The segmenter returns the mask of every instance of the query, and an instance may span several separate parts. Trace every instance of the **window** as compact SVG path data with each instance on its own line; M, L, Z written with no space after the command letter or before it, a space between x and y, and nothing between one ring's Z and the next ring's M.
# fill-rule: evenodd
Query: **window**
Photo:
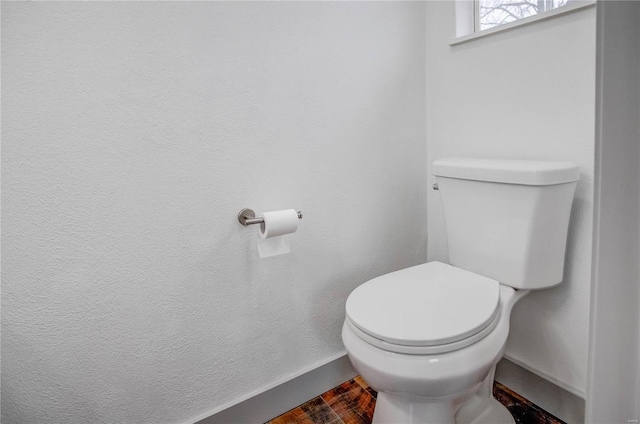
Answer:
M476 14L476 31L480 31L488 29L555 9L559 8L571 3L580 3L580 1L572 0L475 0Z
M482 37L509 29L565 14L596 5L596 0L455 0L456 32L456 38L448 44L453 45L463 43L476 38Z

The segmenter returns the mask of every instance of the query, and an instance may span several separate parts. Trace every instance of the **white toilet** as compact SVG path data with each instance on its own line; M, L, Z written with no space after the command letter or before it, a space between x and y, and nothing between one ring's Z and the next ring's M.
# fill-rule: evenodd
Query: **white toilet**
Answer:
M492 388L496 364L502 357L509 331L510 314L514 305L531 290L551 287L562 282L567 233L572 202L579 171L575 164L564 162L471 159L455 158L438 160L432 164L444 211L450 264L431 262L380 276L361 285L352 292L346 301L346 317L342 332L343 341L353 366L378 393L373 423L515 423L508 411L492 397Z

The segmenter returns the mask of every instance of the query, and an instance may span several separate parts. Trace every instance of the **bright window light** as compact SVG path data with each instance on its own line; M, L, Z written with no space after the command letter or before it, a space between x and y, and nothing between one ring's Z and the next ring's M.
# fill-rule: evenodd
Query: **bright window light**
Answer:
M574 3L583 3L578 0L476 0L476 31L481 31L529 17Z

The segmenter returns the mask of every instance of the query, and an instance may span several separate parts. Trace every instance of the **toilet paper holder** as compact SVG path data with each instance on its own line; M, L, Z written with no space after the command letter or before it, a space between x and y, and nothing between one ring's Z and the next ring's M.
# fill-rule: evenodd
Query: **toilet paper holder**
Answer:
M246 226L256 224L260 224L264 222L264 218L260 217L256 218L255 213L252 209L247 208L243 208L238 214L238 220L242 225ZM297 211L298 219L302 219L303 216L301 211Z

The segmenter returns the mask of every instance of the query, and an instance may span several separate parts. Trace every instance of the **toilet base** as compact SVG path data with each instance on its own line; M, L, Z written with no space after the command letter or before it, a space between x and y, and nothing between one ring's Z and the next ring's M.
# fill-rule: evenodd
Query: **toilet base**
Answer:
M378 393L375 412L373 417L372 424L389 424L393 423L418 424L515 424L515 420L506 408L492 397L487 397L474 395L455 413L456 406L455 402L450 400L430 401L420 398L405 395L397 396L382 393Z
M420 424L445 423L449 424L454 422L455 406L454 402L450 400L440 401L403 394L404 395L395 395L379 392L378 393L372 424L390 424L394 423L413 424Z
M515 420L507 409L493 397L493 387L496 365L494 365L482 383L456 396L444 398L431 399L407 394L391 394L379 392L373 417L372 424L389 424L393 423L414 424L515 424Z

